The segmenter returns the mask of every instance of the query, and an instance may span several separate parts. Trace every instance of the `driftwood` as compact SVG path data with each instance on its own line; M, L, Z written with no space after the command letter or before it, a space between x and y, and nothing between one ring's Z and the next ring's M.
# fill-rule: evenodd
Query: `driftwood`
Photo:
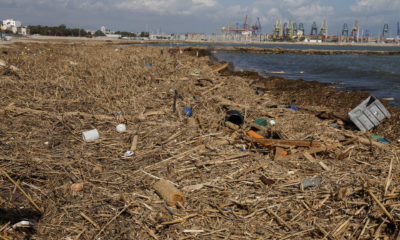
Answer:
M252 142L256 142L268 147L274 146L289 147L293 146L300 147L321 147L323 143L313 141L299 140L291 140L273 139L269 139L250 137L248 137L244 138Z
M184 197L182 193L177 189L175 187L171 182L162 179L156 183L153 187L160 197L166 202L168 206L172 207L176 207L177 202L178 203L183 204L184 202Z

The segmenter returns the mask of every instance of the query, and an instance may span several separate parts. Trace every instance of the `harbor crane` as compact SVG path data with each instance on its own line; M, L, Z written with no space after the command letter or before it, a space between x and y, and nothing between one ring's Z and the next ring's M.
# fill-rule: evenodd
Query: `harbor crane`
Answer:
M247 16L246 14L245 21L242 28L239 25L239 23L236 24L236 28L229 27L231 23L228 23L226 27L224 25L224 27L217 29L223 32L227 32L240 33L244 35L247 35L251 33L252 32L250 28L248 23L247 22ZM261 25L260 26L261 28Z
M389 35L389 25L388 24L384 24L383 31L382 32L382 36L383 38L387 38Z
M315 21L314 21L311 28L311 32L310 35L313 36L317 36L318 35L318 31L317 26Z
M350 35L353 41L358 42L359 40L359 24L357 20L355 20L354 24L351 30L351 34Z
M297 32L297 36L299 37L303 37L305 32L304 31L304 27L303 23L299 23Z
M257 17L257 20L255 24L251 26L253 27L252 28L253 34L261 34L262 30L262 29L259 17Z
M397 36L400 37L400 22L397 22Z
M273 39L282 39L283 33L283 29L281 20L276 20L276 22L273 29Z
M348 37L349 35L349 31L347 23L344 23L343 25L342 32L342 36L344 36Z
M289 40L293 39L293 25L291 19L288 23L284 23L284 28L283 26L284 33L284 37Z
M322 24L320 29L320 33L319 35L323 37L326 40L328 37L328 24L326 20L324 20Z
M293 24L293 36L296 37L297 37L298 31L297 23L295 21Z

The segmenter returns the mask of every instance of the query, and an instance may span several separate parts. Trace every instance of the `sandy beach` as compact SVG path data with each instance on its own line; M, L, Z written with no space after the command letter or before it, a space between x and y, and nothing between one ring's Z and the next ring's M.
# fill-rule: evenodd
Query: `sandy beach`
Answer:
M0 233L3 239L137 239L394 239L399 236L400 204L400 161L400 109L392 107L382 100L392 117L383 121L377 128L366 132L358 130L346 114L368 97L368 93L340 91L326 84L273 77L264 78L253 72L234 72L229 64L213 62L208 48L179 48L136 46L121 46L119 41L107 41L59 39L35 39L12 42L0 46L3 65L0 70ZM98 139L87 143L81 133L94 129L99 133ZM388 140L390 145L376 141L373 137L378 135ZM23 220L29 221L31 226L19 227L13 225ZM235 110L242 116L229 119L229 110ZM125 124L126 131L116 131L117 124Z

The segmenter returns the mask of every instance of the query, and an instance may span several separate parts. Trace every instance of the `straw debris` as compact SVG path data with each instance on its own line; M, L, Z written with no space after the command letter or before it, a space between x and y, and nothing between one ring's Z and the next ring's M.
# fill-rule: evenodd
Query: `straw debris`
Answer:
M361 133L344 120L340 129L328 126L337 118L319 118L316 113L330 107L296 101L299 111L286 108L292 87L286 81L287 91L277 85L282 79L263 79L248 73L233 73L212 62L205 49L183 48L178 52L176 48L133 46L123 46L95 41L88 43L55 41L51 42L15 44L12 49L18 51L29 48L25 55L10 54L1 57L5 62L18 68L18 76L1 69L0 82L0 170L0 223L2 239L22 239L28 235L35 239L279 239L387 239L399 236L400 202L398 144L382 145L369 139L377 132ZM240 128L225 124L226 110L236 110L243 114L245 122ZM398 119L398 112L390 109L393 116L384 130L376 130L389 139L398 139L396 125L389 125ZM34 222L33 231L8 231L4 229L22 220ZM82 140L82 131L95 128L100 132L100 139L89 143ZM250 127L257 118L274 119L276 124L266 126L258 130ZM114 127L120 123L126 124L128 131L119 134ZM158 187L154 192L153 185L168 178L168 188ZM70 191L73 183L85 184L79 192ZM189 122L183 111L186 106L194 112ZM248 138L248 132L251 128L263 138ZM301 187L307 179L321 179L320 182ZM166 205L171 192L181 197ZM127 150L136 151L133 156L123 157ZM276 148L280 148L279 160L275 158ZM265 88L265 94L258 94L260 86ZM347 111L352 106L346 105L342 111ZM306 98L308 94L292 95Z

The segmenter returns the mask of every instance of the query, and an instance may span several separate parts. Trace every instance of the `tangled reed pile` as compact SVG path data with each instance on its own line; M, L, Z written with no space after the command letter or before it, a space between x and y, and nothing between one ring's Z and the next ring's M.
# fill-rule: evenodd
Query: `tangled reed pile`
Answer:
M400 214L400 189L398 184L400 175L399 146L394 143L386 145L371 139L372 133L362 133L333 114L321 119L321 114L330 111L321 106L300 107L300 112L284 107L288 103L276 93L260 88L261 83L247 77L231 74L222 63L213 64L204 50L187 48L182 51L163 47L121 46L105 43L52 42L36 44L16 44L0 57L8 64L0 70L0 225L1 239L287 239L388 239L398 237ZM225 123L227 110L238 110L244 117L244 124L240 126ZM84 142L82 132L96 128L101 137L93 142ZM251 127L259 128L258 134L271 141L268 145L247 136ZM257 126L252 122L259 118L276 121L275 125ZM116 124L125 123L128 131L120 133L115 130ZM13 225L23 220L31 222L24 228ZM194 114L188 117L184 107L190 108ZM134 156L124 156L128 149L134 151ZM304 142L316 147L300 146Z

